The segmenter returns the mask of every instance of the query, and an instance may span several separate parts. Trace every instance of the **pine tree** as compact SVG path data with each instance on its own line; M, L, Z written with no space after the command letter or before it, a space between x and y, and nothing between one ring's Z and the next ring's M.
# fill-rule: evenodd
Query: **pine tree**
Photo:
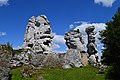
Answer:
M106 25L106 30L102 31L101 32L101 38L100 38L102 43L103 43L105 48L104 48L102 52L103 52L102 58L103 60L102 62L112 67L110 69L108 72L109 79L110 78L113 80L119 80L120 78L120 8L118 8L118 10L116 14L112 17L112 20L106 23L107 27Z

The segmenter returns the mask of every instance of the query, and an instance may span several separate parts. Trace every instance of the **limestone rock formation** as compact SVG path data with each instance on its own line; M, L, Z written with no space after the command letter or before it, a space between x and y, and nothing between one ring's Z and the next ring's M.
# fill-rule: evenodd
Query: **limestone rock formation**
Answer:
M94 32L95 27L93 26L89 26L91 27L86 28L86 30L85 30L88 36L88 41L87 48L88 50L87 51L89 55L89 60L90 64L95 65L97 64L98 60L98 56L96 55L97 53L97 47L96 49L97 46L95 42L95 36L96 32Z
M34 51L35 52L39 53L43 52L41 53L45 52L50 51L51 42L53 38L52 30L51 29L50 24L46 16L44 15L42 15L35 18L34 16L33 16L29 19L26 31L26 35L25 33L23 48L25 49L28 48Z
M67 47L70 49L78 49L82 52L83 51L85 51L85 47L84 42L82 38L82 34L79 32L79 28L78 30L72 30L67 33L66 32L64 39L65 37Z
M12 58L12 53L8 50L8 46L4 45L0 45L0 80L9 80L10 78L10 70L11 68L10 61Z
M97 45L95 43L95 35L96 33L94 31L95 27L93 26L89 26L91 27L86 28L86 30L85 30L88 36L88 42L87 46L88 50L87 51L89 55L89 56L93 54L96 54L97 52L97 47L96 49Z
M31 51L29 50L25 50L20 53L15 54L12 59L11 62L11 66L14 67L22 66L24 64L29 64L30 59L28 58L30 58L29 55L34 53L30 52L32 53L28 53Z
M51 50L51 43L54 36L53 35L50 24L46 16L44 15L40 15L42 16L35 17L33 16L29 19L28 24L26 30L26 31L24 39L23 48L23 52L20 53L15 55L13 60L12 61L13 65L12 63L12 66L19 66L23 64L31 64L35 66L39 66L39 67L43 65L43 63L46 59L48 54L53 53Z
M66 45L67 45L69 49L65 55L64 60L65 58L65 63L64 68L79 67L83 66L84 65L82 61L82 53L85 52L85 47L84 42L82 38L82 34L78 31L80 30L72 30L65 34L65 37L64 37L66 41ZM87 59L87 55L84 53L86 56ZM87 62L86 60L85 62Z
M38 68L45 66L49 66L53 67L62 66L65 68L75 67L79 67L87 65L87 55L85 51L85 46L84 42L82 38L82 34L78 31L80 30L72 30L65 34L66 45L68 46L69 50L68 49L67 53L61 54L59 55L51 51L51 44L53 37L54 37L51 29L50 24L46 16L42 15L41 16L35 17L33 16L29 19L28 24L26 29L25 38L24 36L23 51L21 53L17 54L13 57L12 64L12 66L21 66L23 64L29 64L35 67L40 67Z
M82 64L81 55L80 51L75 49L71 49L69 50L68 50L64 58L65 58L65 66L63 67L67 68L78 67L84 66Z

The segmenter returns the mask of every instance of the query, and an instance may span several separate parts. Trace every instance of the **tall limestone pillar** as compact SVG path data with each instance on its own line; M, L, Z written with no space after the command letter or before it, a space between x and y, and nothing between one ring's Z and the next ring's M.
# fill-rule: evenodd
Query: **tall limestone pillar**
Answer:
M97 50L96 46L97 47L96 43L95 42L95 36L96 32L94 31L95 27L93 26L89 26L91 27L86 28L86 30L85 30L88 36L88 41L87 48L87 52L89 55L89 60L90 64L95 65L98 61Z

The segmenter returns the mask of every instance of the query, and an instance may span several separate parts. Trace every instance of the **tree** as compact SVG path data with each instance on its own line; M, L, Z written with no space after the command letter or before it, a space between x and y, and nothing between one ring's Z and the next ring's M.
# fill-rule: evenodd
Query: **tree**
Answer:
M13 45L9 43L11 42L7 42L6 47L5 49L11 52L11 54L13 50L12 46Z
M111 66L111 67L108 73L109 78L110 78L114 80L119 80L120 78L119 74L120 76L120 8L118 8L118 10L116 14L112 17L112 20L106 23L107 27L106 25L106 30L102 31L101 30L100 36L101 34L101 38L100 39L103 44L104 44L104 48L102 52L103 52L102 59L103 59L102 63L104 63L110 66Z

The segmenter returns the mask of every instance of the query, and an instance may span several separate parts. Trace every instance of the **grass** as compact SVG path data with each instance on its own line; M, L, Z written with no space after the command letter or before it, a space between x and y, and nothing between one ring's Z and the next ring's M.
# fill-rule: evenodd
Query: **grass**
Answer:
M104 80L104 74L98 74L98 69L90 66L85 66L87 67L79 68L65 69L54 69L56 70L50 69L45 69L44 71L46 75L44 76L45 80Z
M20 67L15 69L12 69L11 73L12 75L12 80L37 80L34 78L23 78L21 74L21 70L24 68Z
M82 68L78 68L64 69L47 69L49 68L45 69L47 68L39 70L39 71L43 73L43 76L45 80L105 80L104 77L106 75L102 74L98 74L99 70L98 72L98 69L91 66L87 66ZM11 73L12 73L12 80L36 80L33 75L33 78L22 78L22 77L20 72L21 68L16 68L18 69L13 69Z

